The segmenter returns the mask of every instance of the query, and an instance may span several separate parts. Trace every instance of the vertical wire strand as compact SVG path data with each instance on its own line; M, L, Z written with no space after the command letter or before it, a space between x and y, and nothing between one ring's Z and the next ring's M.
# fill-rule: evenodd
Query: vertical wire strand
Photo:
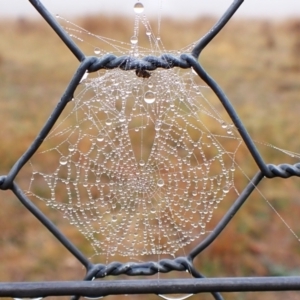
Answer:
M49 12L43 4L38 0L29 0L29 1L40 14L44 19L51 27L65 44L79 61L81 62L85 59L85 55L71 38L62 28L55 18Z

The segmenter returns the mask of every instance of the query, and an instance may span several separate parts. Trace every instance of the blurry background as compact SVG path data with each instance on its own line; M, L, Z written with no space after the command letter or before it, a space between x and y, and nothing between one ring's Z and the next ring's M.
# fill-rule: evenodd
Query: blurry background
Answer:
M179 0L168 0L158 1L144 0L143 2L146 7L146 11L147 15L157 16L158 12L162 6L162 14L178 18L186 17L191 18L198 17L199 15L208 14L214 16L220 16L224 11L232 2L231 0L221 0L207 1L203 0L197 1L189 0L185 1ZM89 13L103 13L111 15L115 14L132 15L132 5L137 1L133 0L115 0L113 1L99 0L77 1L75 6L74 1L70 0L58 1L60 0L45 0L43 2L52 13L59 14L70 17L76 15L81 15ZM245 1L238 13L239 16L256 17L281 18L300 16L299 2L296 0L264 0L263 2L259 0L252 0L250 1ZM0 0L1 7L0 14L2 16L20 17L31 16L37 16L35 11L28 1L12 0L8 3L4 0Z
M254 139L296 152L300 152L300 141L298 137L300 125L300 4L295 1L254 1L247 1L226 27L204 51L201 61L210 74L215 78L228 95L251 135ZM0 118L1 122L0 137L0 174L6 174L17 159L27 148L52 111L77 67L78 62L34 10L28 1L0 1L0 76ZM300 244L262 197L256 191L228 227L211 247L203 252L195 262L200 271L207 276L270 276L300 274ZM84 274L83 268L26 210L8 190L0 193L0 281L73 280L81 279ZM195 8L196 1L169 1L162 4L161 38L167 49L179 49L197 40L214 24L216 16L226 9L231 1L210 1L210 4L198 2L199 8ZM90 1L88 10L82 0L75 6L73 1L47 1L45 3L52 13L75 18L74 22L95 33L127 42L132 35L134 18L132 11L133 0L124 6L124 1L116 1L116 6L107 5L106 1ZM260 190L299 237L300 187L298 178L266 180L259 186ZM46 209L44 203L36 202L82 251L89 253L89 247L77 231L66 223L58 212ZM299 293L288 292L284 293L227 294L224 299L298 299ZM259 146L267 163L287 163L291 159L268 147ZM239 162L245 172L251 177L257 170L246 150L242 148ZM156 9L149 0L143 0L145 7L152 11L153 23L157 25L159 3L155 1ZM28 187L30 172L28 167L16 179L22 187ZM242 176L235 181L240 191L248 181ZM220 218L233 200L217 211ZM212 299L208 296L198 295L193 299ZM128 9L128 13L115 17L114 13L120 14ZM142 298L157 299L150 295ZM81 47L89 51L84 42ZM130 296L139 300L142 296Z

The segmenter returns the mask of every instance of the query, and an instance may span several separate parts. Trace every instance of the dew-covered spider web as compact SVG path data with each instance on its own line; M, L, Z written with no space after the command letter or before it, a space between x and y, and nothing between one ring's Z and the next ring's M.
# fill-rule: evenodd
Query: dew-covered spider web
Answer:
M228 152L221 145L219 139L232 141L238 145L238 138L230 131L226 130L224 123L201 95L200 88L194 85L189 70L185 76L178 75L175 70L161 70L153 72L150 79L138 78L134 71L111 70L101 72L101 76L85 81L83 90L77 95L73 102L73 108L65 120L56 127L48 137L48 141L58 145L38 155L46 156L50 154L56 157L52 173L34 172L32 180L41 183L48 191L49 198L40 197L50 205L61 211L91 242L97 252L116 253L126 256L133 256L143 254L172 254L204 233L206 226L218 205L234 185L233 178L234 162L227 157L234 157L235 152ZM220 127L223 132L223 136L216 136L205 126L206 121Z
M208 88L202 84L192 70L173 69L163 69L147 72L124 71L119 69L101 70L95 75L91 74L83 78L75 96L45 141L39 153L34 156L31 162L33 171L28 194L44 201L49 206L58 210L89 240L96 254L111 256L117 255L135 257L142 255L173 255L205 234L215 211L231 189L236 192L234 177L236 167L235 156L240 145L241 140L234 127L226 122L202 92ZM76 42L85 41L85 36L95 38L94 54L100 56L110 52L118 56L125 55L141 58L149 54L158 56L166 52L159 36L154 33L149 22L144 13L144 8L141 2L137 2L134 7L135 18L133 35L126 42L95 35L70 22L65 21L65 29ZM148 40L148 47L138 45L141 35ZM183 49L169 52L176 54L187 52L193 49L189 46ZM47 161L48 169L43 169L41 161Z

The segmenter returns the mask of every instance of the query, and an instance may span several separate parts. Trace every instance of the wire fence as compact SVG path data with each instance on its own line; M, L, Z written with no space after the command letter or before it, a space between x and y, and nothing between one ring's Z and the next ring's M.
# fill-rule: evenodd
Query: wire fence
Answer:
M117 57L113 55L106 55L102 57L87 57L73 41L39 0L29 0L44 19L52 28L77 59L80 64L59 102L39 134L26 151L13 166L8 174L0 177L0 189L5 190L11 190L20 201L56 238L86 269L86 275L83 281L73 282L42 282L20 283L0 283L0 297L30 298L52 296L60 296L71 295L73 300L77 299L81 296L92 297L99 297L108 295L135 294L205 293L210 292L215 299L223 299L220 292L254 291L277 291L300 290L300 277L296 276L282 277L222 278L206 278L193 266L193 260L217 238L251 194L264 178L288 178L293 176L300 177L300 163L294 165L286 164L266 164L261 155L231 103L216 81L207 73L199 62L199 58L203 50L225 26L243 2L243 0L235 0L220 19L207 34L197 42L191 53L185 53L178 57L171 54L165 54L159 57L149 56L139 60L131 56L125 57ZM172 68L193 69L199 76L214 92L227 112L256 163L259 171L250 181L211 233L184 257L178 257L174 259L163 259L157 262L131 263L122 263L114 262L107 265L101 264L94 264L56 227L52 221L33 204L15 182L15 178L23 167L36 152L51 130L68 103L72 101L74 93L86 71L90 73L103 69L113 69L118 68L126 71L131 70L136 70L137 74L161 68L167 69ZM174 271L188 271L195 279L129 280L105 280L93 281L111 275L116 276L124 274L131 276L152 275L158 273L168 273Z

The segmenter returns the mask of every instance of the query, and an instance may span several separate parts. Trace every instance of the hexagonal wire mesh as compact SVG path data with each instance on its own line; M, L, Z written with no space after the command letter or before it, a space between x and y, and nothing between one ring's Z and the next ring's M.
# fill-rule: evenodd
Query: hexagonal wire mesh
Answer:
M86 269L86 275L83 281L75 282L0 283L0 297L36 297L73 295L73 299L77 299L81 296L94 297L116 294L148 294L197 293L210 292L215 299L223 299L219 292L246 291L253 291L300 290L300 277L289 277L237 278L206 278L196 270L192 261L217 238L263 178L288 178L292 176L300 177L300 164L282 164L278 165L266 164L226 95L215 81L204 69L198 60L202 51L223 28L243 2L243 0L235 0L222 17L205 36L196 43L191 52L182 54L178 57L172 54L164 54L160 57L152 56L147 56L140 59L133 56L123 56L105 55L101 57L87 57L47 10L39 0L29 0L78 60L80 64L57 106L40 132L28 149L13 166L8 174L0 177L0 189L5 190L11 190L21 202L57 239ZM193 69L198 75L214 92L222 104L255 161L259 170L246 187L240 194L214 229L197 245L185 256L172 259L162 259L158 262L126 263L113 262L106 265L93 263L32 203L14 180L22 168L38 150L69 102L73 101L73 96L85 73L92 73L102 69L111 70L118 68L125 71L135 70L138 77L150 77L149 71L154 71L158 68L165 69L177 68L186 69ZM116 276L124 274L131 276L140 275L152 275L158 273L167 273L174 271L188 271L195 279L129 280L118 280L92 281L112 275ZM146 183L141 183L142 188L147 189ZM163 185L163 179L156 180Z

